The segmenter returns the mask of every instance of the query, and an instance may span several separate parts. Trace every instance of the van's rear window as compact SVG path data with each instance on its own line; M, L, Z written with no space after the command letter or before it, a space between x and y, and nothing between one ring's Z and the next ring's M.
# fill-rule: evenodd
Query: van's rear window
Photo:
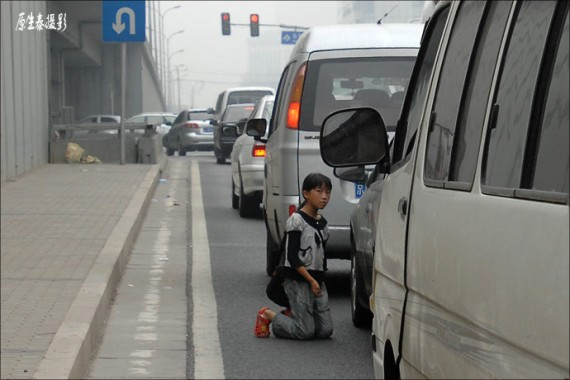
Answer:
M259 91L252 90L254 91L236 91L229 93L227 105L235 104L255 103L265 95L272 95L271 91L257 90Z
M330 113L341 109L368 106L377 110L381 115L387 127L394 127L397 122L404 96L416 57L372 57L370 58L350 58L318 60L308 62L307 72L303 90L299 129L306 131L319 131L324 120Z
M206 112L188 112L187 116L188 118L188 120L207 120L212 118L212 115Z

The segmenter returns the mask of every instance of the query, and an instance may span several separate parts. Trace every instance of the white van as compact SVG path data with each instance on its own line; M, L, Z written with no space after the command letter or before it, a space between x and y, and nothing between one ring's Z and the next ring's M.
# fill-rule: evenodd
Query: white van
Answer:
M340 181L333 176L332 170L324 164L320 157L318 141L320 126L326 115L333 111L356 105L368 105L387 115L392 115L390 122L395 125L419 46L423 25L417 24L358 24L314 27L304 32L296 44L280 79L266 147L265 174L265 186L263 198L264 212L267 230L267 274L272 273L275 266L279 243L283 235L286 220L300 204L301 185L306 175L312 172L321 172L333 180L332 197L324 213L328 221L330 236L327 246L327 257L332 258L350 259L350 237L349 226L350 214L365 188L346 181Z
M345 110L329 116L323 124L320 140L323 160L334 167L380 163L385 174L377 223L373 286L370 304L374 314L372 347L375 375L382 378L569 378L569 124L569 1L439 1L427 26L396 129L393 154L389 153L383 114L369 108Z

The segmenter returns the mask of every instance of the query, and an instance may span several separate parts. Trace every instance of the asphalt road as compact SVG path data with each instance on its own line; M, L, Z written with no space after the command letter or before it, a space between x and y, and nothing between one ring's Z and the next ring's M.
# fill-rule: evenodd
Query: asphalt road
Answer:
M253 333L256 312L261 306L279 307L267 299L264 291L269 278L265 273L265 226L262 218L250 219L241 218L236 210L231 209L231 168L229 164L219 166L210 152L202 153L190 153L183 159L188 161L197 160L199 164L204 210L206 218L213 284L217 308L219 336L226 378L373 378L373 371L370 346L370 329L356 329L352 324L350 316L349 274L350 261L330 260L327 284L333 318L334 330L332 338L327 340L297 341L279 339L272 336L268 339L257 339ZM189 378L193 376L192 350L188 349L189 356L187 374ZM197 201L188 194L188 219L192 218L191 203ZM192 326L188 324L189 347L192 347ZM191 272L191 246L189 250L188 277ZM189 296L189 317L192 312L192 300ZM188 237L190 247L192 236L189 232ZM322 212L326 217L326 209Z
M370 345L370 330L353 328L350 316L349 261L330 260L327 284L334 326L332 338L324 340L298 341L278 339L273 336L267 339L256 338L253 332L256 313L263 305L281 309L266 298L265 291L269 278L265 273L265 227L262 218L243 219L231 206L231 168L229 164L218 166L212 152L191 153L185 157L171 156L163 181L156 190L117 290L97 352L92 359L88 378L100 379L131 378L284 378L299 379L308 378L347 379L374 378Z

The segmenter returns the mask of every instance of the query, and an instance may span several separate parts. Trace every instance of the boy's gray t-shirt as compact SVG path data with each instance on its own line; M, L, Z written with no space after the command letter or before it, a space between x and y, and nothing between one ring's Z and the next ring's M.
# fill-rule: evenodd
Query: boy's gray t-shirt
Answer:
M305 217L298 212L294 212L289 218L286 223L285 230L286 233L296 231L301 232L300 243L300 248L298 254L301 262L307 270L316 271L326 271L324 247L326 240L328 240L328 229L326 220L322 217L320 221L305 214ZM287 239L285 252L288 252L289 239ZM292 266L288 259L286 266Z

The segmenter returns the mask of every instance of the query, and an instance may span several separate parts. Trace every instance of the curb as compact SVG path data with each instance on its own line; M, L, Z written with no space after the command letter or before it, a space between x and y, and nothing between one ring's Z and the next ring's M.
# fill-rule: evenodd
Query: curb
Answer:
M167 157L162 157L159 163L152 165L112 231L82 285L46 353L40 363L33 379L80 379L86 377L92 355L97 348L114 292L121 277L131 249L139 230L160 176L167 164Z

